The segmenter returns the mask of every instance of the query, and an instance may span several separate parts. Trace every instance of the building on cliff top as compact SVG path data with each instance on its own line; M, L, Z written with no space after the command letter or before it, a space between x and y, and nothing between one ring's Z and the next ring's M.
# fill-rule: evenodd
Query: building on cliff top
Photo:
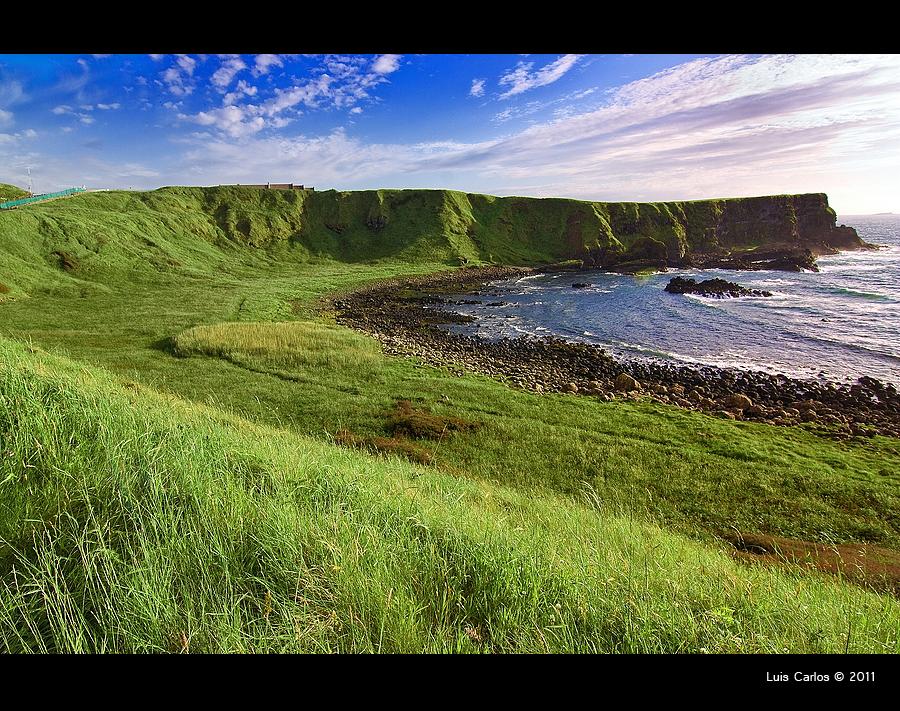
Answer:
M313 191L316 189L312 187L307 187L301 184L287 183L267 183L265 184L237 184L236 187L244 187L261 189L282 190L308 190ZM218 186L222 188L226 186Z

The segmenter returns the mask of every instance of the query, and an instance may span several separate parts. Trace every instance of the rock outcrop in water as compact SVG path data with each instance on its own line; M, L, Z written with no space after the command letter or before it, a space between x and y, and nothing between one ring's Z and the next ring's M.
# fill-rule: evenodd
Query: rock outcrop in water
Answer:
M718 278L706 280L699 282L691 278L673 277L665 288L666 292L677 294L692 294L714 298L726 298L750 296L755 297L767 297L772 296L772 292L761 290L749 289L735 283Z

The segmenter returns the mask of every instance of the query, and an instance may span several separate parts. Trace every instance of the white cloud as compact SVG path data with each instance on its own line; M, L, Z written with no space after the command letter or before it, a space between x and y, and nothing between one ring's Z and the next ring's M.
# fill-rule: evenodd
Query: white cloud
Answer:
M164 54L149 54L148 56L155 62L161 61L166 55Z
M535 72L531 72L534 62L519 62L515 69L502 76L498 82L502 85L510 85L510 89L501 95L501 98L507 98L535 88L547 85L556 81L566 74L580 59L582 55L572 54L566 54Z
M269 121L269 127L277 129L282 128L293 122L294 119L285 117L277 117Z
M96 106L97 109L104 110L116 110L121 108L121 104L117 102L109 104L102 103L98 103Z
M39 134L33 129L28 128L15 134L0 133L0 144L14 145L23 139L35 139Z
M179 119L188 120L203 126L212 126L233 138L242 138L258 132L265 126L265 121L262 116L255 115L257 107L240 107L232 105L192 115L179 114Z
M227 106L235 103L245 96L255 96L258 90L257 87L249 84L244 80L239 80L234 91L227 93L223 99L223 104Z
M256 56L252 72L255 77L258 77L267 74L274 67L283 67L283 60L278 55L272 54L261 54Z
M89 116L84 115L80 117L80 122L86 125L94 124L95 120L95 119Z
M213 127L232 138L246 138L264 129L279 129L294 121L303 111L327 108L347 109L356 115L362 112L361 102L372 99L371 92L377 85L388 82L384 75L375 71L376 67L384 72L395 70L399 65L399 56L383 55L372 64L368 58L356 56L328 55L319 58L320 65L311 70L312 77L296 81L290 86L271 89L264 84L258 87L241 78L230 92L224 90L234 79L235 74L247 67L238 55L219 56L222 61L212 80L223 94L221 106L210 108L193 114L179 113L179 119ZM257 55L253 73L257 73L256 67L266 68L283 65L282 57L271 55ZM241 104L249 97L259 97L254 104Z
M293 108L299 104L303 104L309 107L315 107L319 98L331 95L331 89L334 79L327 74L322 74L319 78L288 89L276 89L275 96L263 104L262 111L268 116L273 116L287 109Z
M176 61L177 64L184 73L189 76L192 76L197 63L196 60L186 55L180 55Z
M363 113L363 109L360 107L355 107L350 110L350 114L357 115Z
M401 55L391 54L385 54L379 56L373 61L372 70L375 74L384 75L391 73L399 69Z
M73 112L72 107L67 105L59 105L52 109L51 112L56 115L63 115L68 114Z
M4 126L9 125L13 122L13 116L12 112L6 111L0 108L0 126Z
M484 89L485 83L485 79L473 79L470 90L469 95L473 97L479 97L483 96L485 91Z
M178 62L162 72L160 76L170 92L176 96L186 96L191 94L195 88L194 84L190 83L190 74L185 72Z
M224 182L252 182L258 174L301 173L304 181L344 187L407 186L453 187L479 192L554 195L604 200L663 200L824 191L839 210L898 209L893 166L900 163L900 56L803 55L802 56L725 57L698 59L623 86L607 94L602 105L539 123L513 134L476 143L368 144L339 130L322 137L274 138L242 131L241 142L218 139L197 144L189 154L192 161L204 165Z
M238 73L246 68L244 61L238 56L226 56L221 63L219 68L214 73L211 78L211 82L221 90L225 90L230 85L234 78Z

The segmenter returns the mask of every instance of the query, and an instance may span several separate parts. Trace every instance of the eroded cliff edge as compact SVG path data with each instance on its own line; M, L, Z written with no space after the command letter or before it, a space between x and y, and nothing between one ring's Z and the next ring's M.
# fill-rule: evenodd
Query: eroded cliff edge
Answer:
M233 186L211 187L168 187L149 192L116 191L88 193L66 200L0 213L0 280L5 300L35 292L78 293L103 286L115 275L187 274L263 258L285 261L333 260L348 263L394 262L419 265L506 265L557 268L601 268L629 271L677 266L796 269L815 268L815 256L841 249L869 248L852 227L836 226L836 216L824 194L791 195L677 202L643 203L591 202L560 198L499 197L446 190L282 191Z
M587 268L637 268L659 266L700 266L800 268L814 266L814 257L841 249L869 248L852 227L838 226L825 193L653 203L592 202L558 198L499 197L446 190L381 190L346 192L330 191L282 195L268 194L240 197L282 202L296 217L289 239L311 251L350 261L389 257L483 263L536 265L568 261ZM256 226L253 213L242 199L234 200L233 189L219 188L205 195L205 208L214 212L230 239L271 240L271 222Z

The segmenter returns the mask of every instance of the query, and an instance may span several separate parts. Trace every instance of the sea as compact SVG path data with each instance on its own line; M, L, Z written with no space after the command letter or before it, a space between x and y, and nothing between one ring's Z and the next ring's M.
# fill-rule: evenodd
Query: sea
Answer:
M864 375L900 386L900 215L839 216L838 223L853 226L864 240L880 247L874 251L849 251L818 258L819 272L743 271L680 269L646 276L619 275L597 271L540 274L489 283L478 296L460 295L458 299L482 301L477 304L449 304L442 307L475 318L472 323L448 326L451 330L488 339L551 336L598 345L623 358L763 371L803 379L851 382ZM773 297L712 298L667 293L663 289L672 277L679 275L699 280L720 277L749 288L773 292ZM589 282L588 288L573 289L574 282Z

